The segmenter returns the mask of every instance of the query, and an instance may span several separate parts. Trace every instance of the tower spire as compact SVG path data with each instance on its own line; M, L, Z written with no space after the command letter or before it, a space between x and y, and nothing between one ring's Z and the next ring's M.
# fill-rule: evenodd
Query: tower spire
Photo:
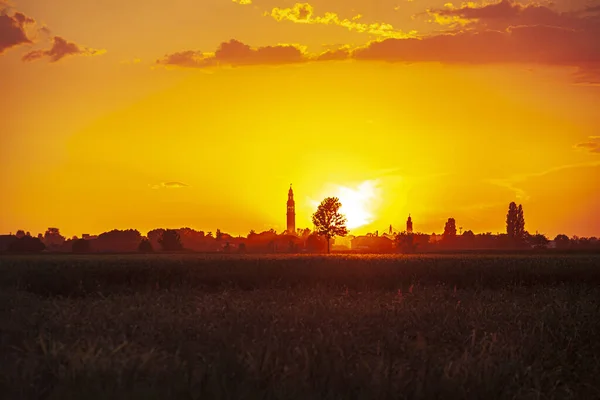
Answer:
M295 203L293 193L292 184L291 184L288 192L287 211L287 230L288 234L296 234L295 219Z

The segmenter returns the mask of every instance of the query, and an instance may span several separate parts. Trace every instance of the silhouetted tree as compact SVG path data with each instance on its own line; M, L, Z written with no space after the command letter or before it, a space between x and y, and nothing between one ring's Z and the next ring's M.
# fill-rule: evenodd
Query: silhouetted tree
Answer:
M94 242L94 247L96 251L105 252L136 252L142 237L139 231L134 229L120 230L115 229L108 232L101 233Z
M564 249L568 248L570 244L570 240L567 235L562 234L560 234L556 236L554 240L556 245L556 248L563 249Z
M33 238L30 236L24 236L20 238L17 238L9 244L7 251L11 252L18 253L37 253L41 252L45 250L45 246L43 242L37 238Z
M330 253L330 242L333 237L338 236L346 236L348 232L346 225L346 217L339 212L341 204L338 198L334 197L329 197L324 199L318 207L317 211L312 215L312 220L318 234L325 236L327 240L327 252Z
M50 250L56 249L60 248L65 241L65 237L61 235L59 229L50 227L45 233L43 241L46 247Z
M82 239L74 239L72 243L72 252L75 253L82 254L89 253L91 250L90 242L88 240Z
M162 237L158 241L164 251L178 251L183 249L179 233L178 234L177 230L168 229L163 232Z
M405 231L397 234L394 239L397 249L401 252L406 254L410 254L415 252L417 247L417 243L415 241L415 237L413 233L409 233Z
M25 231L23 230L17 230L16 234L15 236L19 239L20 239L26 236Z
M151 242L148 238L143 238L139 244L138 249L139 252L144 253L151 253L155 251Z
M519 205L517 209L516 221L515 230L515 237L518 242L522 242L525 238L525 222L522 205Z
M155 229L148 232L147 235L148 240L150 241L153 247L153 248L157 248L160 246L159 241L159 240L162 236L165 230L166 229L159 228L161 229Z
M215 238L218 242L219 241L223 238L223 234L220 229L217 229L216 231Z
M535 248L542 249L542 248L546 248L549 243L548 239L545 235L537 233L539 234L531 235L529 239L529 243Z
M454 218L449 218L445 225L443 237L445 238L443 239L451 239L456 237L457 231L456 226L456 222Z
M509 238L513 241L516 237L517 217L517 206L515 202L511 202L509 205L509 209L507 214L506 225L506 232Z

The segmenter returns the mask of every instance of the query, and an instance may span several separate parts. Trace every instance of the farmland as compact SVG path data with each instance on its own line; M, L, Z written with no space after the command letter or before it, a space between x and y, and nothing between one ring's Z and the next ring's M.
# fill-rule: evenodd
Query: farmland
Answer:
M600 318L600 255L578 255L287 256L208 256L188 254L184 255L53 255L0 257L0 390L9 398L83 399L244 398L290 399L415 398L565 399L600 398Z

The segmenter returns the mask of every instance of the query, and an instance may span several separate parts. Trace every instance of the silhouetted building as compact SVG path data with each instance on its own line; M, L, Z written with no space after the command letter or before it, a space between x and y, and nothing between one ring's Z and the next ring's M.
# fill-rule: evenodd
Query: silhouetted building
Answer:
M407 221L406 224L406 229L407 233L413 233L413 228L412 217L411 219L410 213Z
M291 184L288 192L287 211L287 232L290 234L296 234L295 215L295 202L293 196L293 192Z

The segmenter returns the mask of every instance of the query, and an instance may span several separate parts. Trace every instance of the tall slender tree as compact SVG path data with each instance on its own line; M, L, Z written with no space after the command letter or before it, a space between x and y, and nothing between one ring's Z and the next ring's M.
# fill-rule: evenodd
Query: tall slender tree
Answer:
M510 202L509 206L506 223L507 234L510 239L515 239L516 235L517 217L517 212L518 208L515 202Z
M523 210L522 205L519 205L517 209L516 219L515 230L515 237L518 241L522 241L525 237L525 223Z

